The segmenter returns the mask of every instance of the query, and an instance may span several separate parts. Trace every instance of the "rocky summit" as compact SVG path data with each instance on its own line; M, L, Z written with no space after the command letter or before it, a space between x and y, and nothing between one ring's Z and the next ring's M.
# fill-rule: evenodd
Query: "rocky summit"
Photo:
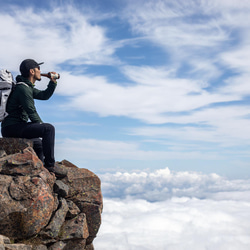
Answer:
M101 222L101 214L103 205L100 180L97 175L87 169L79 168L65 159L56 164L68 174L62 178L57 177L46 169L38 158L33 148L33 144L31 140L16 138L0 138L0 250L94 250L93 241L97 235Z

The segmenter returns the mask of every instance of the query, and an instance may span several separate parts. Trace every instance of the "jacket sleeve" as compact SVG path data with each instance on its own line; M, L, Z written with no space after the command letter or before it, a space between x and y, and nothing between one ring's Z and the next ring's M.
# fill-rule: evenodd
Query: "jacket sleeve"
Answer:
M27 114L31 122L38 123L42 123L42 121L36 110L33 97L33 92L32 88L24 85L20 85L22 86L19 86L19 94L20 92L19 99L20 103L23 108Z
M57 84L52 81L50 81L46 89L44 90L39 90L35 88L33 88L33 98L35 99L44 100L48 100L53 94Z

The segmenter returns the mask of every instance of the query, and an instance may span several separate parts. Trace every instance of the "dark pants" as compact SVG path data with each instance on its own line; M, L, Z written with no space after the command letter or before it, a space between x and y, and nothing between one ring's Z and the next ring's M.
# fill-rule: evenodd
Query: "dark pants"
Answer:
M54 126L48 123L20 123L22 124L17 124L9 126L2 128L1 132L3 137L11 137L20 138L33 139L34 149L40 159L43 161L43 157L44 157L44 161L45 167L49 167L54 166L55 161L54 154L55 133L55 129ZM42 138L42 142L40 139L38 138Z

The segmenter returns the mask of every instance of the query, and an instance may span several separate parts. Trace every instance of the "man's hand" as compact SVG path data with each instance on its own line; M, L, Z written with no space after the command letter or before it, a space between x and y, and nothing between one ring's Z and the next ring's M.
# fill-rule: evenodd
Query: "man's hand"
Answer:
M49 74L48 74L51 81L54 81L52 82L57 83L57 79L61 78L60 77L60 75L58 73L54 72L49 72Z

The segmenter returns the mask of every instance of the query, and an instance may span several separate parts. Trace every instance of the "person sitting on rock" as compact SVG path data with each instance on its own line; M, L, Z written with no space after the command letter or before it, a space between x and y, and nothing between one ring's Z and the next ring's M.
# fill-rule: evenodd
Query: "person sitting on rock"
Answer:
M6 110L8 115L2 122L1 127L2 137L9 137L33 139L36 146L34 149L37 153L38 157L43 161L44 165L49 171L62 176L67 174L55 162L54 152L55 134L55 130L54 126L48 123L43 123L35 107L34 99L47 100L52 96L57 85L57 80L48 76L50 80L46 90L39 90L35 88L35 82L41 80L40 65L44 63L38 63L32 59L25 59L20 65L20 74L16 78L17 83L8 100ZM42 138L42 146L39 151L39 138Z

